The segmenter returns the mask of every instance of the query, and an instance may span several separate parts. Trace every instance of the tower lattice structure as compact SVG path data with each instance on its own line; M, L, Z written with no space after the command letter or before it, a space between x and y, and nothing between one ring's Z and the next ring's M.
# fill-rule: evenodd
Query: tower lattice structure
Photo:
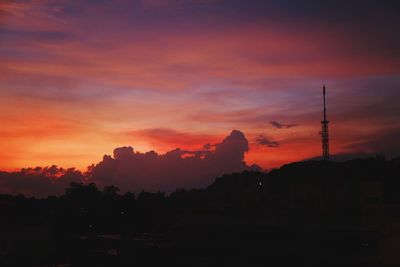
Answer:
M324 104L323 111L323 121L321 121L322 129L321 133L322 137L322 154L323 160L329 160L330 155L329 154L329 134L328 127L329 121L327 120L326 103L326 89L324 84L323 89L323 106Z

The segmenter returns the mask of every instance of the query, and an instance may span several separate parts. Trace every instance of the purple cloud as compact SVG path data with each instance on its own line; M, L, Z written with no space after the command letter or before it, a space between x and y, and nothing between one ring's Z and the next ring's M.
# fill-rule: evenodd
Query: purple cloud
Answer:
M212 183L214 178L224 174L243 171L250 168L244 161L244 155L249 149L248 141L243 133L234 129L222 142L213 145L213 150L209 150L207 145L200 150L192 151L177 149L170 151L165 154L159 154L153 151L143 153L137 152L131 147L120 147L115 149L113 157L105 155L102 161L91 168L89 179L100 185L116 185L124 191L130 191L137 192L142 190L155 191L160 190L170 192L178 188L184 187L189 188L198 187L202 187Z
M282 124L278 122L274 121L270 121L270 124L276 128L280 129L285 128L290 128L298 126L300 124Z
M279 147L279 143L277 141L273 141L269 139L263 135L261 135L256 139L256 143L267 147L274 148Z
M47 167L24 168L16 172L0 172L0 193L17 195L22 194L29 196L43 197L51 195L62 195L71 182L81 182L85 181L85 175L73 168L66 169L58 167L54 165L53 166Z

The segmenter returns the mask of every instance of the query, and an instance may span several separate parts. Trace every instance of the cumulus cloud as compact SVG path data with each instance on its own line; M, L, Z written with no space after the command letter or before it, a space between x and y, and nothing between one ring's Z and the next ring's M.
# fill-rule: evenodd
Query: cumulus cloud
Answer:
M16 195L23 194L27 196L45 197L51 195L62 195L71 182L82 182L85 180L85 176L80 171L73 168L64 169L54 165L49 167L24 168L16 172L0 172L0 194L11 194Z
M260 135L256 140L257 144L272 148L274 148L279 147L279 143L276 141L271 140L263 135Z
M286 128L290 128L298 126L298 124L282 124L278 122L274 121L270 121L270 124L274 127L279 129Z
M115 148L112 156L106 154L99 163L91 165L86 173L82 173L74 168L64 169L54 165L49 167L24 168L17 172L0 172L0 194L7 194L43 197L51 195L61 195L71 182L94 182L100 187L111 185L117 186L123 191L138 192L142 190L170 192L178 188L204 187L213 182L216 177L226 174L259 168L258 166L248 166L244 160L244 156L249 150L249 145L244 133L234 129L222 142L214 144L206 144L197 150L185 150L177 148L164 154L159 154L154 151L143 153L135 151L133 147L127 146Z
M198 150L183 150L178 148L170 151L165 154L159 154L153 151L142 153L136 151L131 147L120 147L115 149L113 157L105 155L102 161L91 167L89 179L100 185L107 185L112 184L118 186L124 191L132 191L136 192L141 190L156 191L160 190L170 192L179 187L184 187L188 188L205 186L213 182L214 178L224 174L243 171L250 168L244 161L244 155L249 149L248 141L242 132L235 130L221 142L210 146L209 144L204 146Z

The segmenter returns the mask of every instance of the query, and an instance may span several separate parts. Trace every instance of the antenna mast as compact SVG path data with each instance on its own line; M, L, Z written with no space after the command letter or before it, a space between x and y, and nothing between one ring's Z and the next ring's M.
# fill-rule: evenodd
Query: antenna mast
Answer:
M323 160L325 161L329 160L329 138L328 127L329 121L327 120L326 109L326 92L325 85L323 85L323 100L324 108L323 121L321 121L322 127L322 144L323 156Z

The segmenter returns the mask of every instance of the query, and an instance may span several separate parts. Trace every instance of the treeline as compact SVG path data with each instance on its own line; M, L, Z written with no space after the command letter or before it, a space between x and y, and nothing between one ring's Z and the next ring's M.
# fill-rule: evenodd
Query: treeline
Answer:
M61 233L76 233L128 231L143 232L157 232L167 229L176 223L180 213L213 213L243 216L253 215L262 216L321 216L325 215L340 216L348 214L360 214L364 208L374 206L395 212L400 201L400 158L389 160L379 157L344 162L333 162L313 161L293 163L267 173L246 171L216 178L214 183L203 189L179 189L169 195L162 192L121 193L117 187L111 185L100 189L93 183L88 184L72 182L61 197L51 197L37 199L32 197L0 195L0 211L3 219L1 224L50 224Z

